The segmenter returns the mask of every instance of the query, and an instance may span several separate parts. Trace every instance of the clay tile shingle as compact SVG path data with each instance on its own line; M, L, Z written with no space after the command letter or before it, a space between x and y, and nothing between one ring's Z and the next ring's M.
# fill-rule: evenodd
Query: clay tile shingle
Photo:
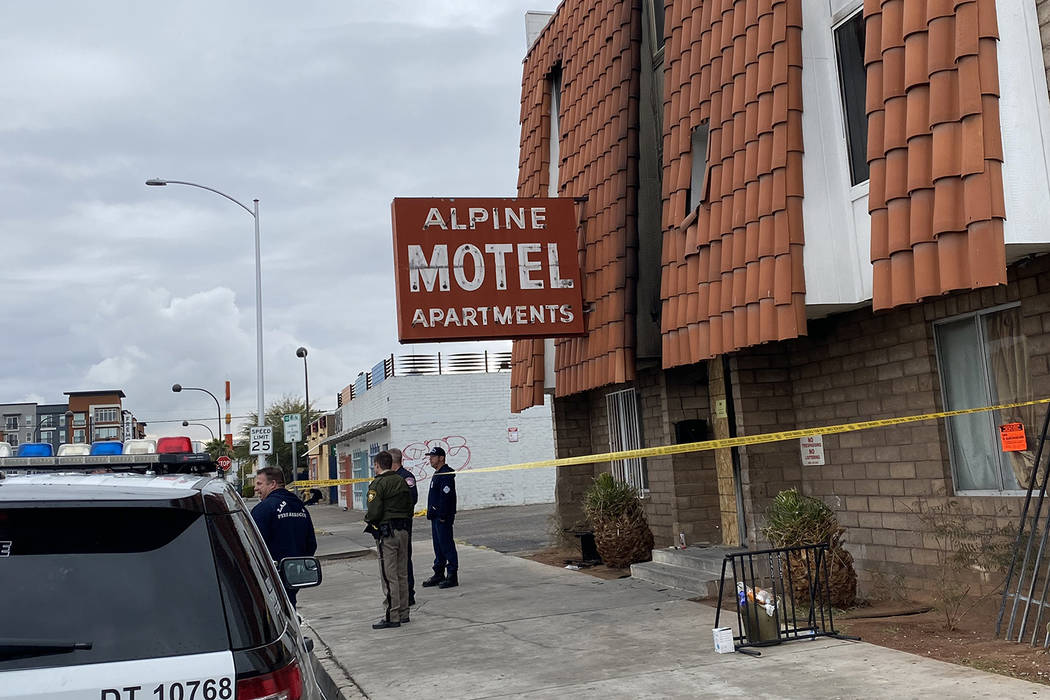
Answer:
M745 0L714 2L673 0L669 7L705 5L692 30L700 36L700 74L711 72L711 81L702 81L688 98L701 106L698 111L681 104L677 110L688 117L689 130L698 125L695 114L705 114L709 120L708 195L696 215L696 266L688 265L689 279L664 274L660 295L664 300L664 319L674 313L675 324L666 334L691 339L663 357L665 366L691 363L753 344L795 336L804 331L804 279L802 271L802 187L801 0ZM679 234L691 226L691 219L676 204L671 193L664 208L664 268L675 266L667 251L676 247ZM688 162L687 155L665 151L665 177L681 171L674 161ZM675 61L674 47L665 47L665 61ZM666 94L680 89L672 80L665 84Z
M588 337L559 340L555 344L556 395L567 395L612 382L633 379L634 317L634 286L637 244L635 219L638 145L637 102L641 32L641 10L632 3L611 1L587 2L567 0L561 4L526 57L522 74L521 153L518 190L520 196L546 196L549 150L549 73L560 63L562 76L559 190L562 196L587 196L581 211L581 262L585 303L593 306L584 316ZM543 401L543 341L516 341L512 366L512 406L516 411ZM682 21L669 22L670 44L678 47L678 59L671 68L681 80L670 99L689 102L691 67L683 62L681 53L689 54L691 40ZM688 134L665 133L665 150L688 149Z
M919 1L865 0L869 130L868 155L870 170L871 257L873 264L873 308L891 308L955 290L1005 283L1005 268L1002 229L1001 132L998 113L998 72L994 38L997 34L994 0L935 0ZM897 69L903 63L906 109L897 105ZM902 10L903 53L896 39L897 9ZM870 90L882 84L881 102Z

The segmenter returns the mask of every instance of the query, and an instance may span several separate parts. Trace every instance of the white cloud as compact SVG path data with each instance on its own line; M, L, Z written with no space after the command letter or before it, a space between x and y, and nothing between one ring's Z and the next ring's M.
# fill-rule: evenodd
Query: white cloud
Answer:
M249 205L260 198L266 397L303 394L302 361L293 354L300 344L309 348L312 403L334 409L336 392L387 355L505 347L509 344L397 346L388 207L393 196L513 194L517 177L518 117L525 9L553 9L556 3L512 0L262 3L88 3L60 0L48 3L0 3L0 69L7 77L0 105L0 296L4 299L3 328L17 343L0 378L0 400L63 401L63 391L118 386L127 392L126 405L155 430L180 432L182 418L208 418L216 409L210 398L197 392L171 393L172 383L206 387L221 398L224 381L233 382L233 413L242 415L256 406L255 260L252 216L214 194L186 187L146 188L145 178L185 179L215 187Z

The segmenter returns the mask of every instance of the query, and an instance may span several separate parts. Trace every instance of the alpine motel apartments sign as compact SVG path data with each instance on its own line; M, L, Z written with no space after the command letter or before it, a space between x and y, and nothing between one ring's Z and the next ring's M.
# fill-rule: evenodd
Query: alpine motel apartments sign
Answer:
M392 205L393 234L399 335L401 342L571 336L584 334L574 201L570 199L544 198L394 198Z

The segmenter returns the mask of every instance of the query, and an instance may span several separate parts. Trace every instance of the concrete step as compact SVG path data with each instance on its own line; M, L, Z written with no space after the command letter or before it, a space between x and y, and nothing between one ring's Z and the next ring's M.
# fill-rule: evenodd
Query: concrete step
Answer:
M669 564L702 572L716 576L720 576L724 559L726 553L738 551L742 551L742 548L715 546L707 547L689 547L685 549L664 548L652 550L652 558L654 562Z
M631 573L632 577L655 584L692 593L701 598L717 598L719 579L718 574L711 574L694 568L679 566L672 564L650 561L631 565Z

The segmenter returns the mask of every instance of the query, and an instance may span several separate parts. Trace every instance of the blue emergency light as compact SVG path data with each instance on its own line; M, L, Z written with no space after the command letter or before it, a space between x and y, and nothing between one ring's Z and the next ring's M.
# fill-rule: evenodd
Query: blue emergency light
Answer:
M49 443L23 443L18 446L17 457L53 457L53 446Z
M122 454L123 446L121 442L117 441L97 441L92 443L90 451L90 455L95 456L114 455L118 455Z

